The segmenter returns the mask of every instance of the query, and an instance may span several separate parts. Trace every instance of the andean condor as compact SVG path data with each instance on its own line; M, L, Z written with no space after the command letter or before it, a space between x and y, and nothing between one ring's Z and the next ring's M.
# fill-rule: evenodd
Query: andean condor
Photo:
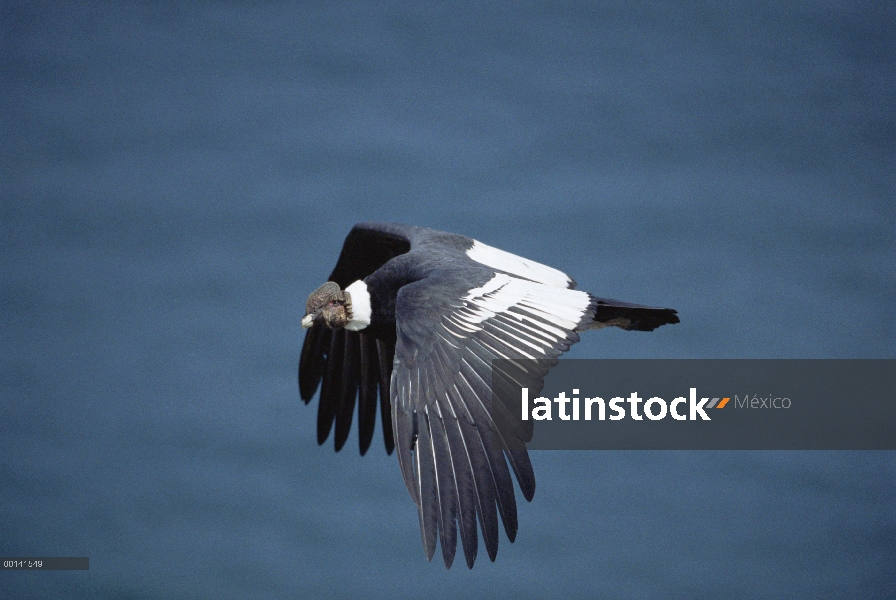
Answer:
M578 332L608 326L644 331L679 322L675 309L641 306L593 296L574 289L576 283L562 272L460 235L419 227L380 223L361 223L350 231L329 281L309 295L302 324L307 329L298 369L301 398L308 404L321 384L317 426L318 443L324 443L335 423L335 449L340 451L348 436L357 399L360 451L363 456L373 439L378 395L386 452L397 448L401 473L418 511L425 554L431 560L439 538L446 567L450 567L455 556L458 525L467 565L472 568L478 551L477 517L489 557L494 562L498 545L498 515L512 543L518 528L511 468L526 499L531 502L535 489L534 473L523 443L531 439L531 429L517 441L492 436L497 429L491 413L490 361L497 358L539 358L552 364L579 339Z

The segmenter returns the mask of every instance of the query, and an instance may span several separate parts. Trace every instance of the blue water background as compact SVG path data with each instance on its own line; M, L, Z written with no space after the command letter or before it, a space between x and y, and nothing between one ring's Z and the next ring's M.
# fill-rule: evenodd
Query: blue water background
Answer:
M894 598L896 591L896 459L891 452L533 452L538 488L532 504L522 501L517 543L502 541L495 565L481 555L474 570L425 562L414 506L378 435L367 457L358 456L355 433L341 453L315 443L316 406L300 402L295 377L305 297L329 275L347 230L360 220L398 221L457 232L562 269L595 294L679 309L682 323L650 333L591 331L567 356L579 358L896 358L896 8L888 2L716 2L176 3L0 2L0 555L90 556L87 572L0 572L2 598L252 598L321 597Z

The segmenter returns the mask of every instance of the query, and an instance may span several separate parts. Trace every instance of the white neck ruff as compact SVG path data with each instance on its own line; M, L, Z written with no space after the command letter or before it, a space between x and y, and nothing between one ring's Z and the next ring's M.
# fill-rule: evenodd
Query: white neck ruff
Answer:
M346 288L344 291L350 295L352 306L352 320L345 325L345 329L353 331L358 331L363 329L370 325L372 312L369 292L365 283L361 280L357 280Z

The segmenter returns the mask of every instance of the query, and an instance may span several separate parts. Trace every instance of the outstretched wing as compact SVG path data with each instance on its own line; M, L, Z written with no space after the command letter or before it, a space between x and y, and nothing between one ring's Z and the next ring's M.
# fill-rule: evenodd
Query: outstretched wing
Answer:
M534 474L523 443L531 438L531 431L513 431L495 424L500 415L492 403L491 391L493 358L525 358L546 359L544 368L527 385L540 391L545 372L579 337L575 331L592 323L595 302L587 293L476 267L459 272L438 271L399 290L396 306L397 341L391 395L395 439L403 478L418 509L426 557L432 558L438 536L446 566L450 566L455 555L458 525L467 565L472 568L478 550L477 518L490 559L494 561L498 545L498 514L512 543L517 530L517 511L508 462L527 501L532 499L535 488Z
M394 446L389 403L389 388L395 343L391 336L375 337L369 333L341 330L334 331L317 322L306 333L299 363L298 379L301 397L306 404L312 399L317 389L321 385L317 424L317 443L324 444L335 424L335 449L339 452L347 439L351 426L356 398L358 402L359 443L361 455L366 453L372 440L377 415L377 389L380 397L380 410L386 451L391 454ZM329 279L344 289L352 283L371 274L392 258L409 251L412 227L377 223L363 223L355 226L347 236L337 263Z

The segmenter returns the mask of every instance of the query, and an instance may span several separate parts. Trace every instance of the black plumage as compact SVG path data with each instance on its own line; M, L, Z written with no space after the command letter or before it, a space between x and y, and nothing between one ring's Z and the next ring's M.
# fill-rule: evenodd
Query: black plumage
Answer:
M360 452L365 454L373 439L378 399L386 452L397 448L400 469L411 496L417 506L425 553L431 559L439 540L446 567L452 564L459 534L467 564L472 568L478 551L477 520L489 558L494 561L498 549L498 517L512 543L518 527L511 469L526 500L533 499L535 478L525 445L533 433L491 405L490 383L500 384L499 375L491 372L490 361L496 358L538 358L545 368L528 375L532 389L540 389L547 369L577 340L579 331L607 326L646 331L679 321L675 311L598 298L574 289L576 283L562 272L490 247L466 237L423 228L381 223L362 223L351 229L330 279L340 288L323 286L309 298L303 325L308 327L299 364L299 384L302 400L309 403L320 385L317 431L320 444L334 431L335 449L340 450L348 437L357 403Z

